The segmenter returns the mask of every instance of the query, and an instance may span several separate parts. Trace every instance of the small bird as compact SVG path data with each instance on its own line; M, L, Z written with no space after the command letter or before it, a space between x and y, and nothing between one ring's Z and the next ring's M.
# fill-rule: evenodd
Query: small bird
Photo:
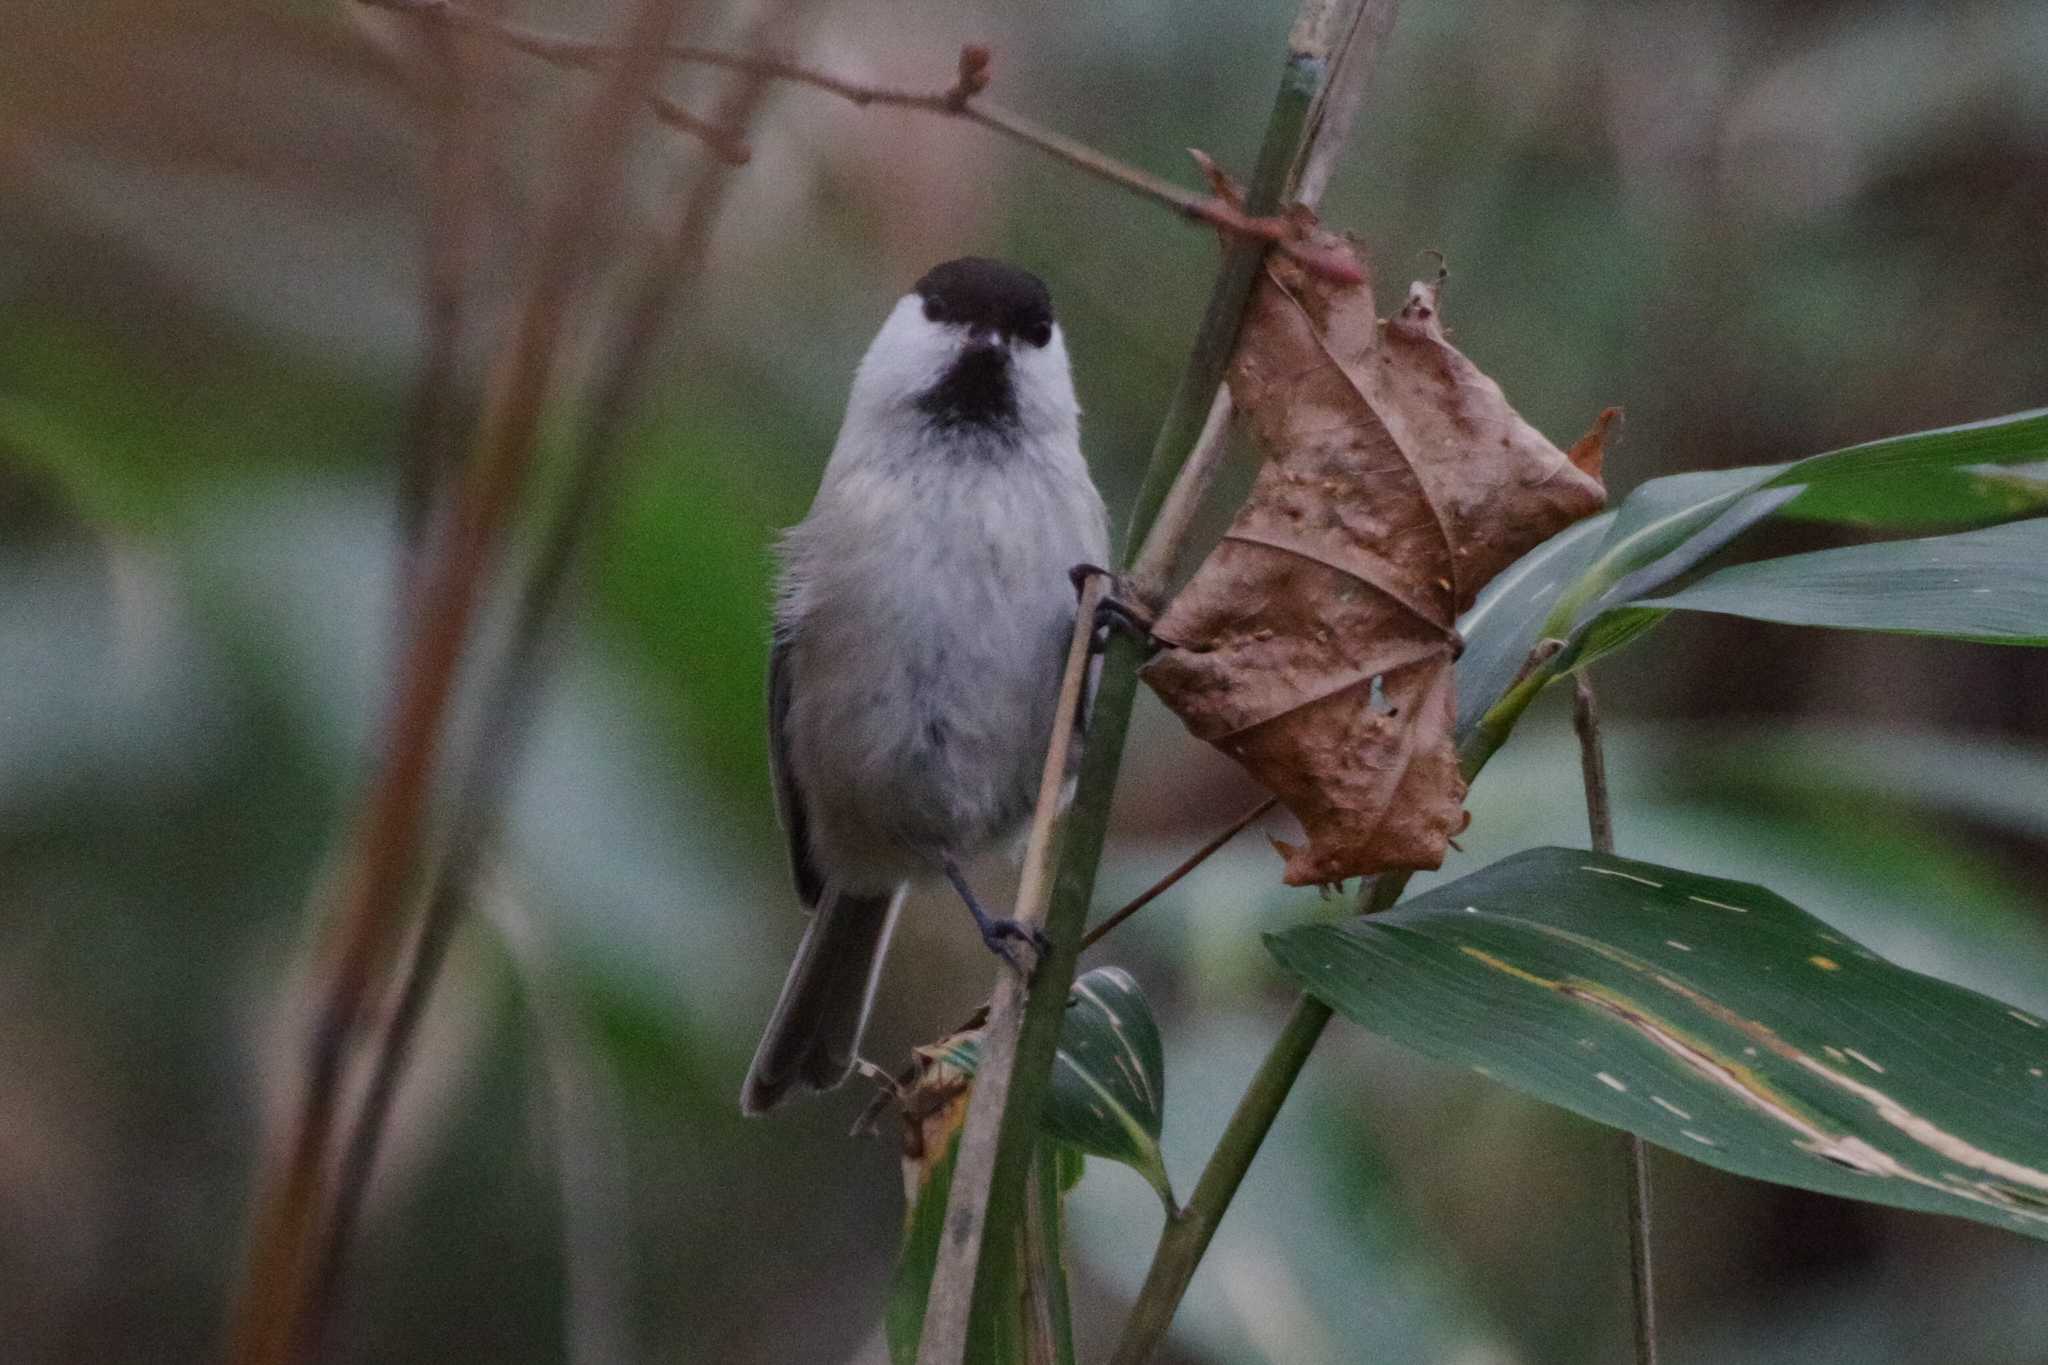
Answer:
M1077 608L1071 570L1107 559L1107 516L1079 445L1079 411L1064 341L1043 280L1011 264L970 256L933 267L895 305L858 367L838 437L808 516L784 535L769 675L769 724L774 781L798 896L813 914L742 1089L741 1110L759 1115L797 1089L829 1090L850 1075L897 913L910 883L943 875L965 901L989 947L1016 964L1010 944L1031 934L982 910L959 864L1016 832L1032 812Z

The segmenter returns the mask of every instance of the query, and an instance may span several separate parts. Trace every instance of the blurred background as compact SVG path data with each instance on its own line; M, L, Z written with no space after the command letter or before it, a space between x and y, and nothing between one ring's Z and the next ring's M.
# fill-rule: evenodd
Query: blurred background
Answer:
M0 6L0 1107L0 1352L10 1362L206 1360L216 1354L264 1120L292 1093L318 891L362 777L389 656L399 443L422 350L423 106L403 22L325 2L88 0ZM775 827L761 731L770 540L807 506L857 357L892 300L931 262L967 252L1007 255L1047 276L1068 328L1097 476L1120 519L1207 292L1214 242L1154 208L962 124L777 90L633 430L629 484L597 543L483 907L455 945L371 1195L339 1338L358 1361L873 1362L903 1196L890 1140L847 1138L860 1087L743 1123L738 1083L801 928ZM1629 415L1609 481L1792 458L1853 441L2039 406L2048 387L2048 4L1757 0L1408 0L1325 215L1373 243L1383 308L1442 251L1456 339L1560 445L1612 402ZM2048 1010L2048 668L2028 651L1827 635L1701 617L1602 667L1622 853L1764 883L1906 965ZM1309 1067L1194 1284L1172 1346L1176 1362L1601 1362L1623 1358L1626 1299L1614 1141L1606 1132L1338 1025ZM2048 1248L1984 1227L1751 1184L1655 1155L1666 1361L2029 1362L2048 1340ZM802 48L834 71L937 88L966 40L994 47L996 98L1132 162L1194 184L1184 147L1249 166L1293 8L1276 0L1111 0L1083 7L865 0L813 6ZM1250 834L1097 951L1133 970L1160 1011L1167 1047L1169 1164L1189 1184L1290 1000L1257 934L1325 911ZM470 276L486 339L519 281L532 215L588 78L493 53L489 195ZM1100 897L1119 904L1254 800L1248 784L1143 697ZM1481 779L1457 874L1529 843L1584 841L1573 750L1554 696ZM885 1064L947 1029L987 988L990 964L955 905L912 903L869 1044ZM1155 1238L1158 1205L1134 1173L1096 1162L1071 1204L1084 1359L1109 1343ZM649 136L605 255L643 253L689 143ZM603 35L620 7L559 4L515 13L561 31ZM745 15L686 5L693 37L729 39ZM679 72L672 92L707 108L717 81ZM1776 551L1824 543L1809 530L1773 533Z

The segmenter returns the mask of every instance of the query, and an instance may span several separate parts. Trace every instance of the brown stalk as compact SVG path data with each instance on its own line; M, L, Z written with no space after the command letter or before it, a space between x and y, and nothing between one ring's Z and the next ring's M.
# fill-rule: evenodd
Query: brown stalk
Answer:
M1167 874L1089 931L1081 940L1080 947L1083 952L1199 867L1238 834L1272 810L1279 803L1276 797L1268 797L1248 810L1228 827L1216 835Z
M335 1218L323 1252L322 1285L330 1298L337 1284L379 1145L424 1009L495 833L503 797L528 746L550 648L559 634L562 610L577 552L605 512L620 473L619 438L680 285L698 273L736 163L719 158L678 187L674 229L650 264L610 350L577 454L571 485L522 588L506 653L487 685L481 709L485 725L454 799L453 828L429 895L422 929L404 972L398 1003L382 1036L366 1099L351 1133L337 1186ZM718 127L738 130L750 125L772 82L753 75L732 85L714 117ZM796 5L787 5L765 17L758 29L764 35L787 24Z
M1639 1134L1623 1133L1622 1143L1631 1292L1632 1344L1637 1365L1656 1365L1658 1354L1654 1305L1654 1284L1651 1233L1651 1190L1646 1146ZM1608 856L1615 853L1614 829L1597 700L1589 675L1583 670L1575 674L1574 727L1580 745L1583 783L1592 849Z
M469 468L421 584L418 626L408 637L378 763L356 824L343 896L333 925L333 968L308 1046L306 1089L288 1135L262 1175L228 1355L239 1365L282 1365L308 1350L309 1306L329 1197L331 1141L348 1051L404 928L403 895L414 868L450 699L483 582L495 559L501 531L523 488L574 290L580 250L600 206L612 198L631 128L631 115L654 82L674 18L676 0L641 0L622 57L566 144L561 195L546 214L526 301L492 371Z

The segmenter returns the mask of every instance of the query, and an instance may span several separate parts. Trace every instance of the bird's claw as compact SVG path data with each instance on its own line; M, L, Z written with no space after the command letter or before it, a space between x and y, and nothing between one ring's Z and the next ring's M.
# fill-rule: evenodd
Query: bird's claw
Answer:
M1109 589L1095 607L1093 651L1098 652L1105 646L1108 632L1113 629L1121 629L1137 641L1150 653L1158 651L1164 644L1153 633L1153 618L1141 608L1121 595L1122 581L1112 571L1090 563L1073 565L1068 574L1078 595L1091 577L1103 577L1109 580Z
M982 928L983 941L988 948L1011 966L1027 982L1031 979L1036 963L1042 960L1050 950L1051 942L1042 930L1010 918L990 919ZM1020 962L1011 946L1012 942L1029 944L1033 951L1033 966L1028 968Z

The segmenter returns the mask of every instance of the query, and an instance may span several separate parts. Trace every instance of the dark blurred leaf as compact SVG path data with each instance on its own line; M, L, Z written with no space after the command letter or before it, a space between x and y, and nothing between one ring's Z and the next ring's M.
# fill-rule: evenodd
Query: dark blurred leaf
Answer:
M1818 725L1794 726L1776 723L1748 738L1718 730L1711 739L1687 744L1669 757L1699 789L1755 810L1759 797L1782 809L1828 815L1844 811L1866 809L1873 800L1923 828L1929 812L1958 817L2032 838L2048 838L2048 750L2021 742L1930 731L1916 733L1893 725L1865 730Z
M1937 636L1986 643L2048 645L2048 519L2034 519L1947 536L1837 548L1730 567L1717 572L1672 595L1635 603L1646 611L1699 610L1790 624Z
M1869 1201L1965 1217L2048 1239L2048 1024L1995 1000L1889 964L1764 888L1613 857L1550 847L1519 854L1379 915L1340 926L1307 925L1267 938L1275 957L1307 988L1353 1021L1439 1058L1469 1065L1502 1083L1738 1174Z
M698 426L662 430L663 449L648 449L623 485L613 514L599 536L600 570L593 585L598 624L642 669L662 709L676 720L693 748L731 791L766 804L765 705L770 562L761 545L765 514L729 476L733 452L747 449L741 436Z
M165 536L172 519L219 490L224 477L258 471L292 473L392 462L394 436L391 394L359 376L332 374L322 360L288 353L254 353L223 343L197 352L187 368L175 369L144 353L127 351L80 325L14 314L0 318L0 373L7 376L7 393L0 397L0 460L19 460L48 476L80 511L100 524Z

